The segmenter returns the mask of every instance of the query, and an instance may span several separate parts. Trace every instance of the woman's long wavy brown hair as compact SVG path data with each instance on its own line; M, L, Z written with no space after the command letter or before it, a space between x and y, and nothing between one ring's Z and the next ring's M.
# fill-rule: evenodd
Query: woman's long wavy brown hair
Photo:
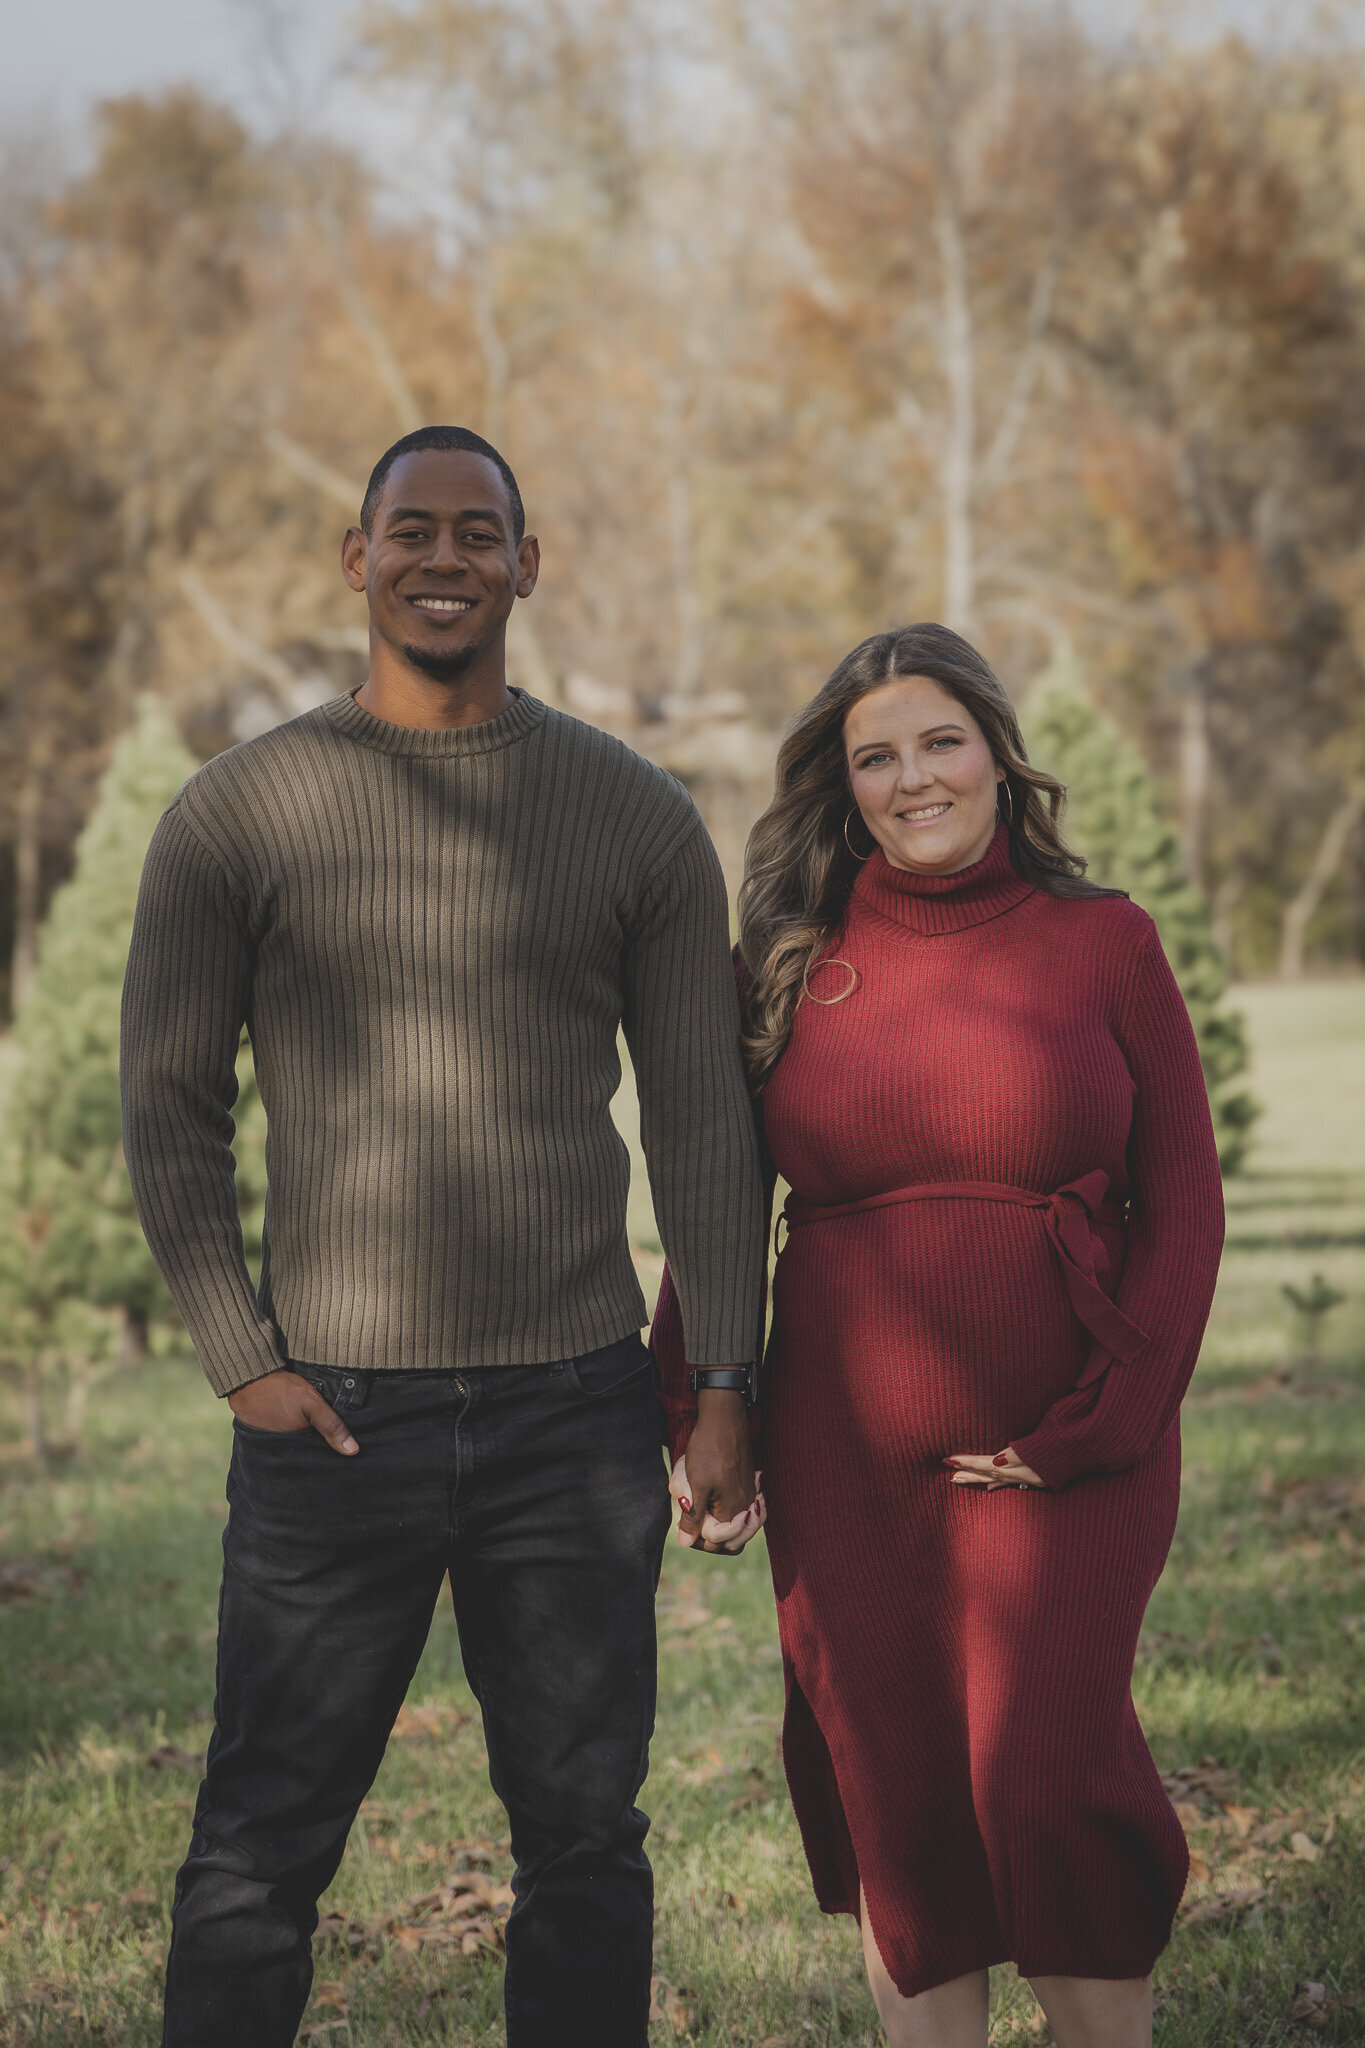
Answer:
M743 1044L751 1082L758 1089L768 1079L786 1044L814 962L840 929L860 864L843 833L852 798L843 735L845 716L859 699L899 678L923 676L936 682L974 717L1005 776L998 799L1001 816L1009 822L1011 858L1017 871L1040 890L1062 898L1105 893L1084 879L1086 862L1067 847L1058 828L1066 793L1059 781L1030 765L1014 707L989 664L968 642L941 624L922 623L870 637L844 658L812 701L792 720L778 752L773 800L751 830L739 899L740 949L748 976L743 998Z

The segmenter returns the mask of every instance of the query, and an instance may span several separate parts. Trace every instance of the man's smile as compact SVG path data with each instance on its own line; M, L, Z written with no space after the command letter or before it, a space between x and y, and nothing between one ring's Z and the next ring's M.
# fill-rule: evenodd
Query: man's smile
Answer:
M410 603L428 613L437 616L461 613L470 610L476 601L469 598L453 598L430 596L418 596L407 599Z

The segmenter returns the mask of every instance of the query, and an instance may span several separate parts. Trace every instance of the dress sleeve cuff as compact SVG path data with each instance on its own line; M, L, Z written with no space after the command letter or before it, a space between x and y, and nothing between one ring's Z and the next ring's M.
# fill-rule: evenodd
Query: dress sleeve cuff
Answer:
M1035 1430L1011 1443L1011 1448L1025 1465L1038 1474L1050 1491L1061 1491L1078 1479L1097 1473L1105 1469L1085 1443L1084 1438L1059 1425L1045 1421Z

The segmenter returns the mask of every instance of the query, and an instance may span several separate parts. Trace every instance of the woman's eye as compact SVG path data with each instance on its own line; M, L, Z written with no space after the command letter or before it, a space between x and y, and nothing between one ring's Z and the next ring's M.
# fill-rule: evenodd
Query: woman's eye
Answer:
M955 748L961 744L960 740L954 736L946 735L937 738L929 742L929 748Z

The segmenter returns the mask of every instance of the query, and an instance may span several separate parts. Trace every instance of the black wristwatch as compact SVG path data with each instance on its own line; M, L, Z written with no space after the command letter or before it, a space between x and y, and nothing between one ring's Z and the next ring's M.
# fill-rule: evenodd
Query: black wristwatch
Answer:
M704 1390L740 1391L748 1407L755 1405L757 1398L757 1375L755 1366L751 1363L743 1366L691 1368L689 1378L690 1389L695 1395Z

